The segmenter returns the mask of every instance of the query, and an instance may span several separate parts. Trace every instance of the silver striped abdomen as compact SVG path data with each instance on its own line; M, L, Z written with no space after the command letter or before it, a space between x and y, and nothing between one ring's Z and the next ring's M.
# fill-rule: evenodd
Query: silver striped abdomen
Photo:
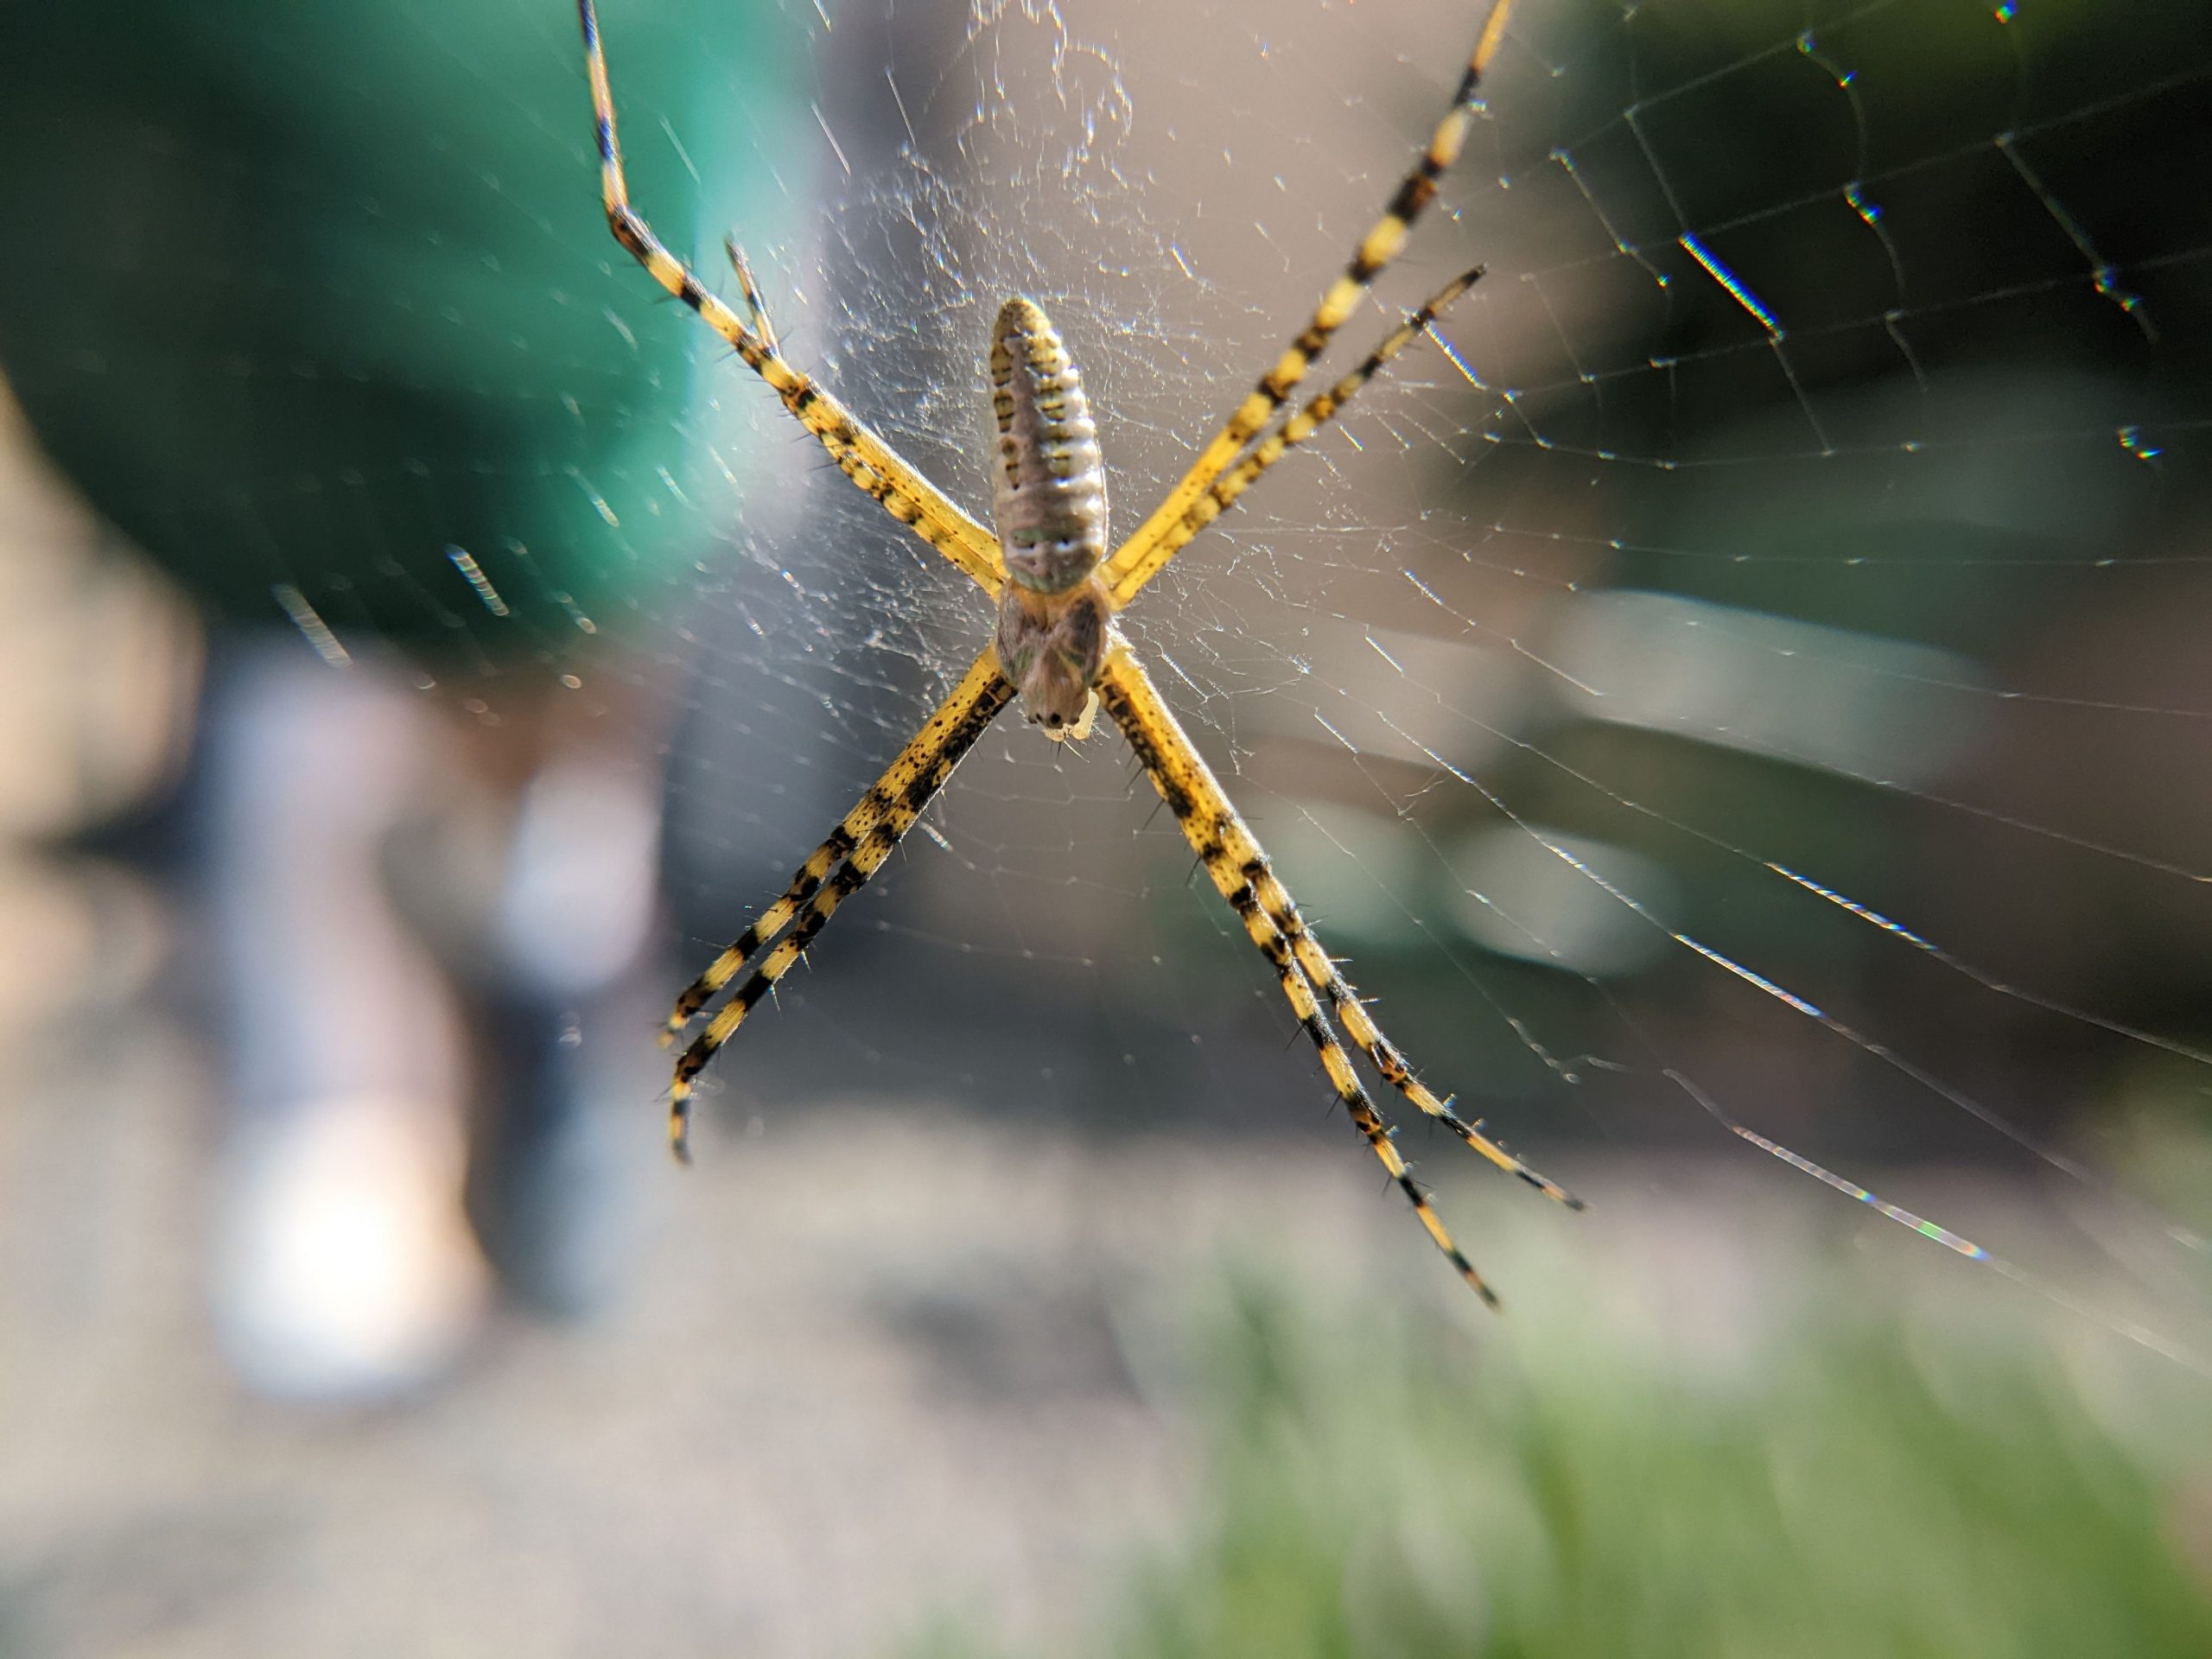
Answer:
M1086 578L1107 555L1107 492L1102 457L1079 372L1046 315L1034 302L1017 296L1002 305L993 332L990 371L999 450L994 498L995 523L1012 581L1039 594L1064 593Z

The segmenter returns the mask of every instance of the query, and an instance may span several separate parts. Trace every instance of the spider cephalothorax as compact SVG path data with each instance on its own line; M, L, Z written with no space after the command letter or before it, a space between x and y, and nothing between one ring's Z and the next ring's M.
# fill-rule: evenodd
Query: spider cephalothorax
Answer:
M1041 307L1017 296L1001 306L993 331L990 371L998 452L993 513L1008 578L1001 592L995 645L1001 670L1018 690L1027 718L1055 737L1085 734L1108 641L1113 601L1096 573L1109 551L1107 493L1103 459L1079 371Z
M1106 482L1088 402L1071 359L1042 310L1026 298L1007 301L993 329L991 379L998 437L995 536L782 354L744 259L731 249L748 317L741 317L662 244L629 201L593 0L579 0L597 129L604 211L615 238L662 287L695 309L765 381L848 477L997 600L995 636L916 736L747 929L678 998L664 1033L673 1042L714 998L753 967L677 1060L671 1090L671 1141L683 1154L694 1080L812 943L840 905L874 874L992 721L1018 695L1028 716L1053 737L1081 736L1100 705L1110 715L1244 931L1267 959L1341 1103L1440 1249L1485 1300L1491 1295L1427 1201L1336 1033L1333 1016L1389 1087L1492 1162L1566 1204L1576 1201L1465 1119L1416 1077L1305 921L1255 836L1113 623L1114 613L1287 452L1312 436L1481 274L1471 270L1443 287L1389 334L1355 370L1275 423L1311 366L1392 259L1465 141L1482 71L1501 43L1511 0L1495 0L1453 99L1421 155L1309 319L1159 505L1118 550L1108 550Z

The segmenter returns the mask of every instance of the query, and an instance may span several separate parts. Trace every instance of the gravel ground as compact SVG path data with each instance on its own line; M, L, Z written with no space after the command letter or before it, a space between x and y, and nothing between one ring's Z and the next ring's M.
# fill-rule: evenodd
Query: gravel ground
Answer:
M189 1046L156 1033L96 1081L57 1061L0 1117L0 1651L57 1655L448 1653L829 1655L875 1651L942 1614L1047 1641L1110 1582L1113 1561L1173 1518L1188 1459L1145 1364L1183 1277L1248 1226L1274 1240L1294 1226L1317 1272L1339 1271L1392 1221L1353 1147L1225 1148L1202 1167L1160 1141L1110 1150L988 1128L936 1109L822 1109L758 1135L715 1137L690 1173L641 1165L632 1275L612 1312L563 1327L494 1312L452 1374L399 1403L312 1408L253 1398L224 1367L206 1307L204 1261L214 1198L206 1101ZM1392 1272L1427 1270L1418 1240L1384 1233Z
M631 1270L607 1312L564 1325L493 1312L449 1373L404 1400L358 1408L287 1406L248 1394L223 1364L207 1309L204 1261L217 1198L207 1082L193 1046L152 1020L99 1072L65 1049L16 1054L0 1142L0 1654L194 1656L502 1653L804 1656L884 1653L938 1619L1062 1651L1132 1557L1177 1535L1197 1473L1173 1360L1177 1323L1224 1256L1267 1259L1323 1298L1388 1295L1465 1325L1471 1342L1631 1344L1706 1371L1749 1363L1763 1332L1792 1313L1807 1250L1858 1255L1885 1294L1933 1284L1975 1310L2044 1318L2082 1354L2116 1352L2110 1338L1815 1186L1768 1172L1641 1162L1582 1179L1592 1211L1572 1217L1413 1137L1446 1210L1512 1304L1499 1326L1451 1282L1339 1122L1191 1146L1160 1135L1106 1143L982 1122L927 1100L786 1109L756 1134L722 1125L689 1173L663 1165L649 1108L635 1145ZM2020 1230L2019 1191L1921 1176L1917 1192L1955 1225ZM2030 1232L2056 1236L2049 1205L2028 1214Z

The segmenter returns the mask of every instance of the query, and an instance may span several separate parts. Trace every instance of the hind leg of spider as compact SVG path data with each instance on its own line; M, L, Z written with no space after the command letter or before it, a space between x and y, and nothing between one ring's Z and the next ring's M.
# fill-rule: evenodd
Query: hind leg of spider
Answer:
M1013 686L997 671L995 652L988 647L877 788L892 790L870 825L833 872L818 880L796 914L796 925L768 950L757 969L736 990L677 1061L670 1090L670 1138L677 1158L687 1159L690 1104L696 1080L720 1049L734 1036L752 1011L799 960L844 900L861 890L876 873L985 730L1014 696ZM839 839L835 835L815 856L818 861ZM816 860L810 860L792 889L801 885ZM723 982L747 960L740 956Z
M601 165L603 211L614 238L663 289L690 307L770 386L794 418L820 442L849 478L894 517L995 596L1004 578L997 539L815 381L783 358L772 335L753 328L702 283L691 269L666 246L630 201L594 0L578 0ZM758 296L747 272L740 271L753 304Z
M1179 786L1204 833L1193 840L1217 885L1239 915L1255 909L1285 941L1302 975L1387 1083L1422 1113L1440 1122L1491 1162L1573 1209L1583 1208L1580 1200L1460 1117L1414 1075L1402 1052L1385 1034L1308 926L1255 836L1193 747L1139 662L1126 651L1109 660L1100 690L1130 712L1116 717L1127 730L1132 720L1154 733L1156 747L1188 755Z
M1484 274L1478 266L1440 289L1384 338L1354 370L1311 400L1260 442L1237 464L1211 484L1162 535L1145 563L1110 585L1116 604L1124 606L1177 552L1230 507L1291 449L1308 441L1337 416L1350 400Z
M1385 1082L1424 1114L1439 1122L1493 1164L1573 1211L1585 1208L1581 1199L1484 1133L1480 1121L1465 1121L1414 1074L1403 1054L1382 1030L1359 996L1307 925L1287 888L1274 874L1267 856L1232 811L1232 820L1249 850L1238 867L1258 906L1288 941L1295 960L1359 1049L1366 1055Z
M1220 818L1209 803L1220 796L1219 786L1155 694L1124 645L1117 650L1098 686L1103 703L1118 724L1215 885L1274 972L1297 1021L1315 1047L1332 1087L1357 1128L1408 1200L1423 1229L1466 1283L1493 1308L1498 1299L1452 1239L1395 1146L1394 1134L1361 1083L1288 942L1261 906L1220 834Z
M1420 1224L1465 1281L1492 1308L1499 1300L1450 1235L1395 1147L1395 1135L1360 1083L1308 980L1297 966L1287 943L1251 899L1247 887L1238 918L1274 969L1299 1025L1316 1047L1330 1084L1357 1128L1411 1205ZM1179 812L1187 838L1201 855L1202 814L1187 818ZM1216 886L1236 909L1239 900L1227 887L1228 874L1212 872ZM1174 809L1174 800L1155 772L1153 780Z
M789 887L679 995L659 1037L663 1047L672 1043L711 998L730 983L753 957L788 925L830 874L843 863L936 758L946 729L985 694L997 673L995 651L988 647L976 658L955 691L793 876Z
M1305 329L1293 340L1165 499L1110 561L1105 575L1110 588L1135 592L1166 560L1160 548L1178 523L1288 398L1338 329L1348 321L1363 296L1403 246L1411 226L1436 194L1440 179L1459 156L1472 120L1480 81L1503 37L1513 0L1494 0L1451 105L1415 165L1402 180L1381 217L1361 239L1344 272L1324 294Z

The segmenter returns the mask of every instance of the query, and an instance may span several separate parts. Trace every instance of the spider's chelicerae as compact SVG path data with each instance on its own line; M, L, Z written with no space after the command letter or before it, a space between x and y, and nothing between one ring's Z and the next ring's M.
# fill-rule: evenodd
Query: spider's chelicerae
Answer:
M1465 143L1481 76L1502 40L1511 0L1494 0L1452 101L1421 156L1312 316L1159 505L1121 546L1109 551L1103 465L1079 373L1052 323L1032 300L1007 299L994 327L989 373L998 435L992 530L987 530L781 353L748 268L734 245L729 249L747 313L742 318L703 285L630 204L594 0L579 0L608 223L615 238L663 288L693 308L758 373L853 482L971 577L998 605L996 635L903 752L796 873L789 887L677 999L663 1038L672 1041L759 956L760 961L677 1061L671 1093L671 1142L684 1156L692 1090L698 1075L804 952L842 903L873 877L996 715L1019 696L1027 718L1055 740L1084 736L1101 703L1119 727L1218 889L1274 970L1340 1101L1440 1249L1486 1302L1496 1299L1429 1206L1331 1025L1332 1014L1389 1086L1495 1164L1574 1208L1580 1202L1455 1113L1413 1073L1312 931L1257 841L1114 625L1113 615L1288 450L1306 441L1482 273L1470 270L1421 304L1344 378L1266 430L1395 255Z

